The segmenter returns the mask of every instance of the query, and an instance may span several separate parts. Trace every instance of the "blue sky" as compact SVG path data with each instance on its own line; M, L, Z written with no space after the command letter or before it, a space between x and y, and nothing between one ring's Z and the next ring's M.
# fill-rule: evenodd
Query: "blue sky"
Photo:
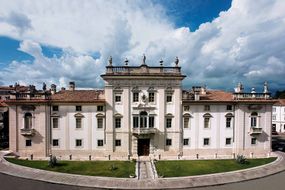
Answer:
M24 84L34 84L39 86L45 81L49 86L52 82L60 86L65 86L73 79L79 87L101 88L104 84L99 75L103 73L109 56L112 55L115 65L121 65L126 57L130 60L130 65L138 65L144 52L147 57L147 64L155 66L162 57L165 64L171 66L176 55L179 57L183 73L188 76L183 83L184 88L189 88L193 85L206 85L210 88L231 91L238 82L242 82L248 90L253 87L260 90L264 81L268 81L272 90L284 89L285 81L281 79L285 73L285 9L285 1L279 0L268 1L264 0L257 1L237 0L159 0L131 1L123 0L97 1L83 0L79 2L75 0L63 0L59 3L55 0L30 1L26 0L18 0L8 1L0 0L0 85L8 85L17 82Z

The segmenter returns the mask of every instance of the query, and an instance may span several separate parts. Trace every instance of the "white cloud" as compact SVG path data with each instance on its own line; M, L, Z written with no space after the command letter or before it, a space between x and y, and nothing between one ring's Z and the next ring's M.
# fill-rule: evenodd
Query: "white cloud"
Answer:
M0 35L6 35L23 41L18 49L36 57L32 63L20 62L14 62L0 74L6 73L6 82L12 83L20 79L24 81L48 81L63 85L70 80L76 80L79 85L83 87L89 86L94 87L102 82L99 76L103 71L109 55L113 55L115 64L122 64L124 58L128 57L131 65L139 65L142 53L146 53L148 65L158 65L159 58L163 58L165 65L169 65L173 63L175 56L179 57L183 72L189 76L185 81L185 86L192 84L206 84L213 88L233 89L237 82L242 81L249 87L260 85L266 80L270 82L271 86L281 88L285 85L285 81L279 78L285 74L285 53L284 49L285 43L285 1L281 0L268 1L264 0L255 1L241 0L233 0L231 9L220 13L219 17L212 21L201 25L198 30L192 32L186 27L177 28L168 20L162 6L151 4L151 1L75 1L46 1L30 1L9 1L4 3L0 1L0 18L8 18L11 13L24 15L27 25L19 25L24 31L15 30L16 24L8 19L0 20ZM61 57L48 58L43 55L40 44L46 44L64 49ZM99 52L100 56L97 60L88 55L94 52ZM28 71L28 75L19 77L22 70Z

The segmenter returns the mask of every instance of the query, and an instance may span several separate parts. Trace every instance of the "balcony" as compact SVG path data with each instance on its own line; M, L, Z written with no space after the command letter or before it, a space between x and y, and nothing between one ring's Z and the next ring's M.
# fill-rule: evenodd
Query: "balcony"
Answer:
M158 131L157 130L156 128L133 128L133 134L139 134L137 135L144 134L154 134Z
M30 136L30 137L35 135L35 131L36 133L35 129L21 129L21 135L26 136Z
M251 127L250 129L250 133L249 131L250 135L258 135L262 133L263 131L261 127Z

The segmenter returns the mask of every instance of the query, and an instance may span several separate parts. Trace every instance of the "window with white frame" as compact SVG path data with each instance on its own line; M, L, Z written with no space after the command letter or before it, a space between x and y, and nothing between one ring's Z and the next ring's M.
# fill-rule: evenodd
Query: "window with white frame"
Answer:
M75 118L76 120L76 129L78 129L82 128L82 118Z
M172 102L172 94L167 94L166 98L166 102L168 102L168 103Z
M184 128L189 128L189 124L190 118L188 117L184 117Z
M138 128L139 126L139 117L138 116L134 116L133 119L133 128Z
M172 144L172 139L166 139L166 146L171 146Z
M166 118L166 128L171 128L172 126L172 118Z
M232 139L230 138L226 138L226 145L231 145L232 141Z
M206 146L210 145L210 139L208 138L204 138L203 141L203 145Z
M29 113L25 113L24 118L24 128L27 129L32 129L32 114L28 112Z
M117 94L115 96L115 102L117 103L121 102L121 95Z
M154 121L154 116L149 116L149 128L154 128L154 123L155 119Z
M121 140L120 139L116 139L115 142L115 146L121 146Z
M258 140L254 137L252 138L251 139L251 143L252 145L256 145L257 141Z
M141 113L140 111L140 128L146 128L147 127L147 123L148 113L146 111L142 111Z
M272 110L272 112L276 112L276 107L273 107Z
M76 107L76 111L82 111L82 106L78 105Z
M139 93L138 92L134 92L133 95L133 102L138 102L139 100Z
M184 111L190 111L190 106L186 105L188 106L184 106Z
M104 106L100 105L97 106L97 111L104 111Z
M251 115L250 120L251 127L257 127L257 120L258 114L255 112L254 111Z
M77 147L81 147L83 143L82 144L82 139L76 139L75 142L75 146Z
M230 128L231 126L231 122L232 118L230 117L226 117L226 128Z
M53 106L52 107L52 111L59 111L59 106L55 105Z
M57 118L52 118L52 124L53 128L59 128L59 124L58 126L59 122L59 119Z
M115 118L115 128L121 128L121 118Z
M185 138L187 139L183 139L183 145L185 146L189 146L189 138Z
M26 147L32 146L32 140L31 139L27 139L25 145L26 143Z
M59 146L59 139L53 139L52 141L52 145L55 147Z
M204 127L205 129L210 128L210 118L209 117L205 117L204 120Z
M97 118L97 127L99 128L103 128L103 118Z
M232 109L232 105L227 105L226 108L227 111L231 111Z
M204 105L204 111L210 111L210 105Z
M97 140L97 146L103 146L103 141L104 140L101 139Z
M149 102L154 102L155 100L155 96L154 92L149 92Z

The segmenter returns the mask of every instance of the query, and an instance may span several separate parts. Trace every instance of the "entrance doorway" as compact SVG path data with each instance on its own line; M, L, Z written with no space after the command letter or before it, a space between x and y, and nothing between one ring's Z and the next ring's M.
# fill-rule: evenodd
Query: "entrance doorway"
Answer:
M138 139L138 156L147 156L149 155L150 139Z

